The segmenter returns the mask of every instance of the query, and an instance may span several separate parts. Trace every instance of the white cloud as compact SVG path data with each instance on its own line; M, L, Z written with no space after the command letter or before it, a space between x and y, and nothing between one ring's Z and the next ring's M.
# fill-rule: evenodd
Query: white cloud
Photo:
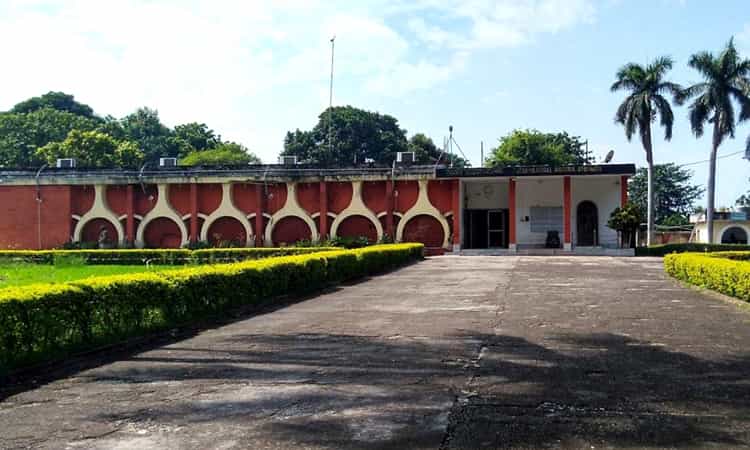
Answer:
M280 148L284 130L305 125L296 120L308 116L312 122L327 101L327 80L330 61L330 36L336 34L336 78L362 85L363 92L378 96L405 96L412 92L436 87L464 72L474 50L521 45L544 33L555 33L593 19L595 10L588 0L477 1L471 0L398 2L394 0L375 0L369 3L351 2L228 0L209 2L176 0L113 2L90 0L6 0L0 4L0 55L4 68L0 97L0 111L26 98L52 90L62 90L93 106L99 113L123 116L144 105L158 108L163 120L170 125L190 121L206 122L226 138L241 141L258 151L265 160L272 160ZM292 98L286 91L307 92L309 96ZM271 123L274 117L290 123Z

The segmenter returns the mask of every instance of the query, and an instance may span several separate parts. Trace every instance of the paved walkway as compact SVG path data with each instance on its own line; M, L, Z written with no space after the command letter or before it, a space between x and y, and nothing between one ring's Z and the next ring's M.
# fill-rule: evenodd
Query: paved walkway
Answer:
M574 257L440 257L283 308L201 333L193 337L74 374L32 390L8 396L0 403L0 447L162 449L184 448L315 449L611 448L676 447L705 448L746 447L750 441L750 315L736 306L681 287L663 276L660 260Z

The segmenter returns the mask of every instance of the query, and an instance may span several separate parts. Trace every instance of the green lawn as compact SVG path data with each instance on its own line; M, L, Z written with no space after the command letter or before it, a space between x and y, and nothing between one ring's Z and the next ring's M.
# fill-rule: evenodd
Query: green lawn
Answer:
M38 283L52 283L65 282L92 277L125 274L152 271L174 270L180 268L179 266L151 266L147 268L145 265L132 266L124 265L83 265L61 266L34 264L9 264L0 264L0 289L13 286L20 286Z

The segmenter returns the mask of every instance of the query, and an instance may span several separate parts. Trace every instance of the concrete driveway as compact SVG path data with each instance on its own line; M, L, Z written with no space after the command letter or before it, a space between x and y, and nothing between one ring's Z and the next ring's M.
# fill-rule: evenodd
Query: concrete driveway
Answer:
M117 355L114 361L88 361L92 368L70 373L39 387L0 393L0 448L160 449L197 448L299 449L640 448L744 448L750 444L750 314L734 305L682 287L664 276L660 260L645 258L563 257L445 257L428 260L387 275L338 289L299 303L202 332L193 337L144 351Z

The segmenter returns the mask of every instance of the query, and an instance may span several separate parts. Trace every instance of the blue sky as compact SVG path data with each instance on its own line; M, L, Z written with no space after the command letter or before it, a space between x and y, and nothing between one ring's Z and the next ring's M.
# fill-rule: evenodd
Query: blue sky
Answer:
M441 144L449 125L454 125L456 139L472 162L478 166L480 141L488 148L496 144L498 138L516 128L534 128L545 131L566 131L590 140L590 149L599 157L614 148L616 162L645 163L640 142L629 143L611 117L624 94L608 92L617 68L630 61L645 63L656 56L671 55L676 63L670 78L685 85L700 80L685 64L692 53L702 50L719 51L732 35L745 56L750 57L750 13L746 1L600 0L475 1L471 0L359 1L133 1L129 2L16 0L0 0L0 56L6 68L0 88L0 109L6 109L20 100L52 90L68 91L100 113L122 116L141 106L155 107L168 125L192 121L204 122L227 138L244 143L268 163L276 159L286 130L312 127L328 102L329 36L337 35L334 104L348 104L393 115L409 133L424 132ZM696 140L689 131L686 108L676 107L675 135L671 142L655 139L656 162L688 163L708 158L709 139ZM728 206L749 188L750 162L738 155L718 161L717 205ZM735 140L728 141L720 148L719 155L742 151L750 126L742 125ZM696 182L705 185L708 164L692 165Z

